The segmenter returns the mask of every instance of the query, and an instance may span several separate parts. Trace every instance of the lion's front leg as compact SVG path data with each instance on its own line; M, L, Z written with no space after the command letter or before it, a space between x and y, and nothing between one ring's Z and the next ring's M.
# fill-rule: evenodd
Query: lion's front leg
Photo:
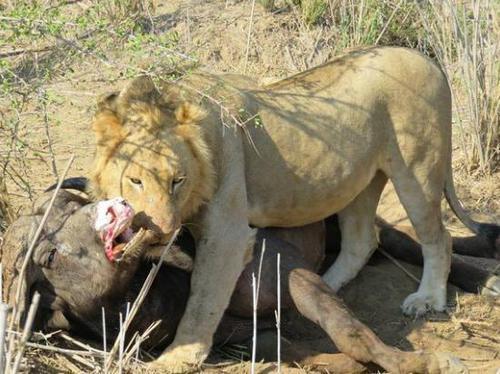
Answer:
M246 264L246 250L252 237L252 231L244 221L240 225L232 224L221 230L211 231L198 247L191 282L192 291L183 317L178 328L175 340L171 345L156 362L174 371L183 370L185 366L197 365L204 361L211 348L213 335L229 302L237 281Z
M184 315L179 325L174 341L155 363L163 368L177 373L202 362L209 353L215 331L229 302L237 281L252 253L254 231L249 227L243 156L241 140L237 134L225 135L224 144L224 152L221 181L216 193L206 208L201 220L201 236L198 242L191 282L191 292Z

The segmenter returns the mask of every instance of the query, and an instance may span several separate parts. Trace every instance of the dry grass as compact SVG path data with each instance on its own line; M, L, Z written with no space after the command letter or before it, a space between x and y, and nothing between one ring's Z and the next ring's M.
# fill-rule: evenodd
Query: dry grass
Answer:
M498 4L487 0L476 0L465 2L439 1L429 0L427 9L420 8L421 20L437 58L446 70L453 89L456 119L461 129L461 145L466 161L467 171L477 170L488 175L498 169L500 158L500 124L499 120L500 100L500 70L498 65L500 28L498 20Z

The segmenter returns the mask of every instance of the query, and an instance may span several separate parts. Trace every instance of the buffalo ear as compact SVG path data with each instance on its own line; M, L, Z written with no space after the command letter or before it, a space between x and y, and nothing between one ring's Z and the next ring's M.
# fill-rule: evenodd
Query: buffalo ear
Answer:
M50 317L45 323L44 327L50 330L59 330L59 329L63 330L68 331L71 329L71 325L67 318L65 316L62 311L57 310L53 310Z

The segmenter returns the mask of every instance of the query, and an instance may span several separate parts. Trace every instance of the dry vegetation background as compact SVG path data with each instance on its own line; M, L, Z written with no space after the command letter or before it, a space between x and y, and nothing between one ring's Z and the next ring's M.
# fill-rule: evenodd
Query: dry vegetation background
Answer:
M264 83L279 79L322 63L350 48L373 45L399 45L419 49L442 64L451 84L454 97L454 167L458 193L468 209L486 221L499 221L500 203L500 143L499 139L500 73L500 2L491 0L239 0L179 0L161 1L119 0L8 1L0 2L0 230L49 184L53 184L72 153L77 156L70 175L86 174L93 152L93 139L89 126L97 96L119 88L129 79L142 72L174 80L198 67L212 72L245 73ZM34 352L29 356L39 364L55 365L61 370L98 370L100 361L91 355L79 361L39 356ZM388 191L381 209L391 220L405 215L393 207L392 197ZM464 230L447 214L448 222L456 234Z

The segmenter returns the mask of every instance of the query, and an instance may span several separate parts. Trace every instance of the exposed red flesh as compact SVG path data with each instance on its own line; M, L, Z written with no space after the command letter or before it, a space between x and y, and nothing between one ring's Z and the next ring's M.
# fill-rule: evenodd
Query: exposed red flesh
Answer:
M104 244L105 254L109 261L113 262L117 260L121 254L126 244L135 235L130 226L134 216L134 211L123 199L119 198L114 199L100 202L97 208L97 217L95 227L98 232L100 237Z

